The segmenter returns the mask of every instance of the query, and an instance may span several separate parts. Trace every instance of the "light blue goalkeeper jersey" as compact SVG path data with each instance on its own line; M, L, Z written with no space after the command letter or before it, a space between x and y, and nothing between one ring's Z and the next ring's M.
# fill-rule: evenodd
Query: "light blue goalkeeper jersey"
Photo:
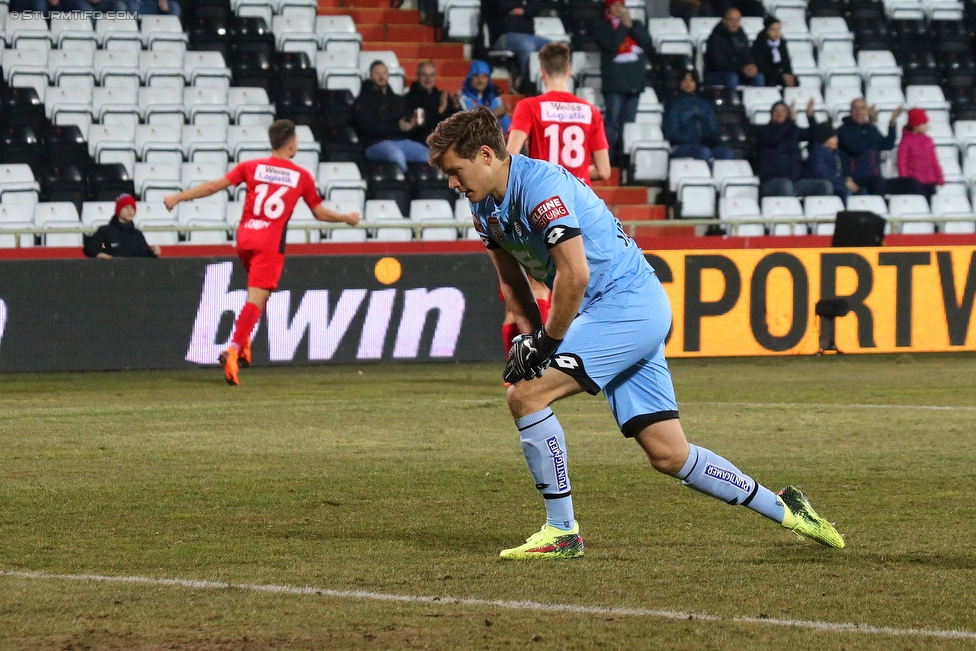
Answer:
M581 236L590 272L580 311L602 295L629 287L636 282L644 282L653 271L639 248L623 230L619 222L592 190L560 166L514 154L511 161L507 192L500 205L490 196L477 204L471 203L474 225L487 248L503 248L519 262L530 276L552 288L556 270L549 249L573 237Z

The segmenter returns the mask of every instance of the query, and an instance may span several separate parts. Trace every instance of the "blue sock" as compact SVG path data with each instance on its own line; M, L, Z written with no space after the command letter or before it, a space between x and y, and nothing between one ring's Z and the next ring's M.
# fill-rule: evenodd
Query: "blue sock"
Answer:
M564 433L554 413L548 407L543 410L514 420L519 430L522 449L531 475L538 491L544 496L547 515L547 524L560 529L569 530L573 528L574 514L566 458L566 447Z
M784 505L773 492L759 484L739 470L726 459L705 448L690 445L689 457L677 476L683 484L705 494L721 500L731 505L742 505L763 515L781 524L785 514Z

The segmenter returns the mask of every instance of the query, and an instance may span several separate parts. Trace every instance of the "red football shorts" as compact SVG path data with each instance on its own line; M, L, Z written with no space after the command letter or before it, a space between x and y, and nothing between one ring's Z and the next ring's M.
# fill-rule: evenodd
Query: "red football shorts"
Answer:
M248 274L247 286L260 288L272 291L276 289L283 269L285 258L284 254L274 251L239 249L238 254L241 261Z

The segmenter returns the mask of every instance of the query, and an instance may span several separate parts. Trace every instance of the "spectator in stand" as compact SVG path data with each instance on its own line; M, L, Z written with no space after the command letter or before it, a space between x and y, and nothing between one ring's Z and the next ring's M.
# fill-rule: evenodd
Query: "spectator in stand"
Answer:
M459 99L446 91L437 88L437 71L433 62L429 60L420 63L417 68L417 79L405 95L405 99L408 109L415 112L419 109L423 111L422 117L423 121L408 134L410 138L420 143L426 143L427 138L439 123L460 110Z
M642 23L633 21L622 0L605 0L606 9L603 20L593 26L593 35L601 51L601 67L602 89L605 101L605 129L610 153L615 155L624 124L635 120L639 97L645 86L645 69L648 63L646 53L651 51L652 46L647 29Z
M759 163L759 176L761 183L761 191L764 196L820 196L833 194L832 186L826 180L814 178L801 178L801 155L799 143L810 139L810 129L800 129L795 121L797 113L794 106L788 106L782 100L772 106L770 122L758 129ZM813 108L815 103L811 98L805 110L811 124L816 125Z
M496 51L507 50L511 51L516 55L521 76L514 81L514 87L523 91L523 85L529 78L529 60L531 53L538 52L549 40L535 35L533 18L537 15L538 9L534 0L483 0L481 8L482 16L488 27L490 41L493 45L492 49Z
M898 149L898 166L899 176L915 179L918 183L919 193L930 199L938 186L944 185L945 181L932 139L926 133L929 127L927 113L922 109L915 108L908 111L908 122L904 130Z
M833 194L839 197L846 203L848 197L853 193L857 193L860 189L849 176L844 175L841 160L837 153L838 145L837 133L829 123L811 125L808 153L808 157L804 164L804 177L808 179L820 179L828 181L831 185Z
M709 85L718 85L734 88L740 85L765 86L765 80L754 61L748 39L740 24L742 13L734 7L726 11L723 19L714 29L707 40L704 59L705 83Z
M470 66L469 71L462 88L460 100L462 110L467 111L472 110L478 106L484 106L490 109L498 120L504 133L507 134L511 125L511 118L507 114L507 108L500 96L498 89L490 81L491 68L485 61L473 60Z
M48 0L52 10L68 12L75 11L93 11L108 12L110 11L123 12L127 11L126 0L61 0L58 3L53 0Z
M50 10L61 10L58 0L24 0L11 0L9 7L9 12L46 12Z
M684 70L680 74L678 95L667 105L664 118L664 135L671 145L671 158L692 158L708 161L715 159L729 160L734 158L734 153L730 148L723 146L716 146L720 139L721 134L717 117L713 108L706 100L696 95L698 82L696 70Z
M174 0L126 0L129 12L139 13L141 15L171 15L179 17L181 14L181 6Z
M122 194L117 198L114 215L108 224L99 227L93 235L84 237L84 254L88 257L102 259L111 259L115 257L159 257L160 247L148 245L144 236L135 226L133 222L136 212L136 201L130 194Z
M764 22L765 28L757 37L752 49L753 59L767 86L797 86L796 77L792 74L791 62L786 42L781 35L781 22L773 16L767 16Z
M846 174L850 176L858 187L865 190L868 195L884 195L884 182L880 170L880 152L893 149L895 142L896 130L896 122L902 111L901 106L892 114L887 135L883 137L875 125L877 118L877 110L873 106L869 108L863 98L858 98L852 101L850 115L844 118L838 133L840 157Z
M419 121L417 115L407 107L406 99L390 90L388 83L388 69L382 61L377 60L372 63L369 70L369 79L364 81L359 95L352 108L352 121L361 142L365 149L364 154L368 160L375 161L395 162L406 172L408 162L428 162L428 147L408 138L407 134L417 127Z

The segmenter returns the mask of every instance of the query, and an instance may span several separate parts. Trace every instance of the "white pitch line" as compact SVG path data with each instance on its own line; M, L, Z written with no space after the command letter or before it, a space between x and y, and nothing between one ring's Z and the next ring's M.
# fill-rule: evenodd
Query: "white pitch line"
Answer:
M897 409L943 411L976 411L976 406L951 406L917 405L875 404L821 403L791 403L787 402L779 403L743 402L701 401L679 401L679 406L685 405L730 407L769 408L828 408L835 409L839 408L862 409Z
M234 589L267 593L303 595L390 602L501 608L505 609L607 616L651 617L672 620L693 620L781 626L834 632L911 637L976 640L976 630L903 629L859 624L740 616L725 617L701 613L634 608L545 603L526 601L489 600L485 599L405 595L292 586L268 584L240 584L195 580L158 578L139 576L110 576L90 574L54 574L28 571L0 570L0 576L31 579L139 584L180 587L203 590L223 590Z

